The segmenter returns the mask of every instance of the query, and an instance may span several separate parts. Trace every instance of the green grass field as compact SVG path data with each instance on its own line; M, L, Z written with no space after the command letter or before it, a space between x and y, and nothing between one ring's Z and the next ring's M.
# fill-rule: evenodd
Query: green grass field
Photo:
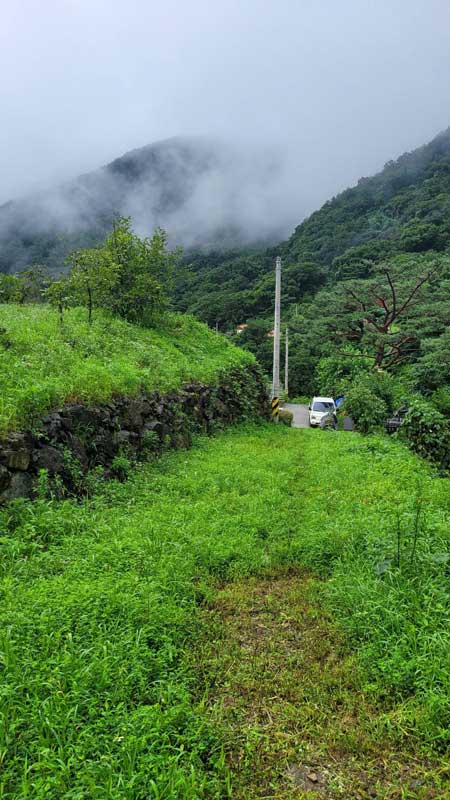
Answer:
M167 314L156 329L144 329L96 311L92 326L88 326L85 309L77 308L65 311L63 326L59 324L57 313L46 305L0 305L0 433L34 423L44 412L66 400L102 401L114 394L131 395L142 389L164 391L179 387L183 381L194 380L215 382L219 373L229 367L253 361L253 357L230 344L223 336L218 336L204 325L185 315Z
M395 761L391 781L377 798L446 798L450 789L448 766L443 754L449 731L450 651L448 573L450 497L448 480L432 476L427 467L402 446L382 437L363 437L337 432L299 431L268 425L230 431L216 439L198 440L192 451L164 455L159 461L140 467L126 484L109 483L96 497L79 502L18 501L0 514L2 536L0 650L1 666L0 797L9 800L149 800L188 800L231 797L304 797L277 784L267 788L268 763L286 773L293 757L282 736L295 735L296 751L331 759L337 748L324 733L328 716L345 707L339 749L343 775L323 797L357 797L347 765L356 757L359 777L375 745L381 747L386 779ZM230 672L235 645L226 641L234 632L217 614L217 603L235 604L237 614L254 616L245 598L248 579L262 604L261 630L272 627L284 657L270 651L268 665L274 676L274 692L288 692L292 680L291 711L269 709L280 728L251 723L252 706L260 707L271 694L246 692L263 668L246 644L251 622L238 633L243 656ZM314 659L300 664L295 661L308 640L303 614L320 621ZM213 694L230 683L243 721L237 733L235 714ZM285 600L254 583L290 576ZM312 575L315 603L307 611L302 575ZM399 788L413 759L417 788ZM304 671L307 691L299 692L298 680ZM285 639L298 622L298 638ZM322 656L325 641L334 659Z

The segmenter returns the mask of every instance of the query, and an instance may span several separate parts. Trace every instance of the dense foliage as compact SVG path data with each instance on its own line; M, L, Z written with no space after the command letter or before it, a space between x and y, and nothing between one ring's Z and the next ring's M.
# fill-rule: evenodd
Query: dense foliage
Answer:
M410 404L401 432L415 452L438 465L441 469L448 470L450 466L450 426L448 420L433 404L422 399L416 398Z
M335 197L301 224L286 243L260 253L232 253L225 259L219 254L188 259L176 275L175 302L178 307L192 311L210 324L234 334L237 324L247 323L247 328L239 332L239 343L253 351L269 372L271 365L271 340L267 335L273 326L274 257L281 254L283 261L282 294L282 316L290 332L290 387L293 394L323 393L321 359L333 358L336 370L342 377L341 392L349 388L352 374L359 370L356 360L369 371L372 363L396 374L408 372L415 390L429 392L448 382L450 374L444 333L450 321L450 282L448 249L450 244L450 129L435 138L431 143L386 165L383 171L374 177L361 179L357 185ZM383 310L380 297L388 304Z
M363 433L367 433L373 429L381 428L388 413L388 409L385 402L377 396L365 382L352 385L346 396L345 403L346 413L350 416L358 430Z
M276 253L283 258L282 317L290 337L289 389L292 395L330 394L359 395L364 430L381 425L381 415L395 410L390 400L370 406L375 397L354 385L361 375L370 375L374 370L386 372L398 381L394 396L408 404L415 395L423 395L433 403L437 392L450 384L449 335L450 305L450 128L429 144L388 164L376 177L360 179L358 185L339 194L299 226L288 241L278 247L262 251L219 251L180 255L167 250L164 233L158 230L149 241L133 234L129 219L119 219L101 247L74 251L67 259L72 268L68 279L63 276L50 284L41 267L30 268L21 274L0 276L0 296L6 302L27 302L44 293L63 319L65 307L76 301L85 303L90 320L97 305L134 322L149 324L169 300L179 310L188 311L230 336L234 342L251 351L270 374L272 361L273 291L273 264ZM363 396L369 405L362 409Z
M165 391L179 386L184 380L196 379L213 384L222 370L250 362L253 358L190 317L177 314L165 314L152 329L134 325L98 309L90 326L83 308L65 310L62 326L56 312L46 304L0 305L0 431L17 428L36 419L53 406L67 399L104 400L114 394L135 394L141 389Z
M416 253L429 250L442 251L450 244L450 128L439 135L428 144L387 163L382 171L373 177L360 179L357 186L347 190L327 203L304 223L298 227L286 246L286 256L308 258L328 269L332 269L340 277L365 277L370 263L382 261L400 252Z
M324 595L354 643L373 702L382 694L384 711L378 736L409 736L417 729L425 741L443 747L449 732L448 596L449 506L448 481L431 477L422 461L385 439L291 430L280 425L226 434L219 439L199 442L195 451L164 456L162 461L142 467L126 484L110 484L95 498L80 502L20 501L0 513L3 540L1 592L2 722L0 733L2 797L67 798L184 800L231 797L233 780L225 766L223 729L215 727L202 699L204 688L192 668L191 652L205 632L201 624L204 599L214 600L217 585L241 575L264 574L302 564L328 578ZM339 742L341 757L354 758L353 724ZM251 755L250 739L243 750Z
M139 324L150 325L167 309L174 267L179 257L178 251L168 251L166 233L161 229L157 229L151 238L141 238L133 232L130 218L116 217L113 221L112 230L96 248L73 250L64 261L68 270L54 279L42 266L35 266L14 274L0 273L0 302L23 303L48 301L57 309L62 323L66 307L84 304L88 313L88 322L92 323L94 308L103 308L118 316Z
M113 221L113 228L102 244L95 248L74 251L67 256L66 263L71 267L67 278L61 277L56 283L62 287L66 295L66 303L70 304L71 299L88 308L88 321L92 323L92 312L95 305L110 310L113 314L139 324L151 324L167 307L173 269L178 253L167 251L165 231L157 229L151 238L141 238L131 230L131 219L119 217ZM61 294L57 291L55 299L55 287L50 283L48 294L62 312Z
M342 380L342 391L348 389L357 366L344 367L342 362L360 360L367 371L372 363L395 374L407 374L412 389L429 394L449 382L450 372L445 331L449 323L450 287L448 248L450 243L450 128L425 146L385 165L380 174L359 180L358 184L332 199L299 226L288 241L266 251L242 250L188 253L173 271L175 257L162 247L162 232L144 245L133 247L127 256L128 267L120 275L116 268L120 229L108 237L102 248L75 251L69 259L73 266L75 296L85 298L89 291L115 312L128 318L151 314L152 303L142 302L146 292L158 307L160 287L167 296L172 271L175 279L171 299L175 308L195 314L211 326L236 337L236 342L252 351L270 372L272 340L267 336L273 325L273 264L276 253L283 257L282 316L290 331L290 388L293 395L323 392L321 359L332 357ZM29 297L30 269L27 278L21 276L15 284L12 276L0 277L0 298L21 303ZM48 289L48 296L60 310L69 296L64 278ZM138 168L141 150L135 158L115 165L122 176ZM154 266L154 254L160 247L159 267L141 272L143 248ZM100 281L93 290L88 287L89 259L97 263L96 274ZM109 270L108 282L117 288L105 293L102 281ZM236 325L247 323L237 339ZM134 287L129 286L129 276L136 272ZM379 292L387 308L380 307Z

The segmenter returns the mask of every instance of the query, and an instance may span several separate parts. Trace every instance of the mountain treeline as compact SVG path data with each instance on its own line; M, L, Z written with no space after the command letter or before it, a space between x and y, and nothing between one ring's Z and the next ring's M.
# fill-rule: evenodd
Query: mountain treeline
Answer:
M0 272L15 272L37 264L45 265L53 274L60 271L69 252L80 247L86 248L98 245L108 233L114 216L132 217L134 226L141 235L150 236L157 227L165 228L171 244L201 251L253 245L266 246L287 234L295 222L295 214L286 219L287 210L280 208L269 216L266 209L271 208L284 170L282 155L256 149L247 153L243 147L204 137L175 137L128 152L100 169L78 177L58 187L0 205Z
M83 298L91 312L96 303L117 312L117 303L127 303L127 316L138 303L142 320L145 316L146 279L153 281L150 293L154 313L159 305L156 288L175 309L196 315L254 353L269 373L271 369L275 255L283 259L282 296L282 320L290 335L289 395L320 393L346 394L361 427L370 427L371 419L363 421L367 408L378 409L377 423L401 403L409 404L412 397L433 404L422 413L443 415L435 422L438 427L450 416L450 333L450 128L430 143L387 164L380 173L339 194L297 227L290 239L276 247L189 252L171 259L173 281L152 273L151 239L139 240L125 221L127 238L134 246L126 253L117 253L117 231L108 235L103 245L76 250L65 260L70 269L70 281L62 278L43 288L45 296L59 308ZM42 295L42 271L36 265L17 276L0 275L0 299L24 302ZM129 181L131 165L121 163ZM162 233L161 246L164 253L166 241Z
M450 380L449 335L450 301L450 129L437 136L431 143L386 164L380 173L339 194L297 227L288 241L261 252L232 252L225 260L220 253L188 259L176 273L175 305L234 335L240 344L252 350L270 373L272 354L271 329L273 325L274 261L276 254L283 258L282 297L282 319L290 334L290 394L348 391L355 375L368 374L372 383L374 371L387 383L390 378L400 381L387 400L388 411L407 393L415 390L429 397L439 389L443 406L450 406L450 396L444 401L443 393Z
M288 241L262 252L230 252L225 259L221 252L188 258L177 280L176 303L196 313L208 322L241 323L248 317L270 314L273 308L273 262L276 254L283 258L283 300L285 308L300 301L324 285L348 278L367 278L374 265L400 254L412 254L432 251L442 254L450 244L450 128L427 145L386 164L383 171L373 177L360 179L357 186L346 190L331 200L297 227Z

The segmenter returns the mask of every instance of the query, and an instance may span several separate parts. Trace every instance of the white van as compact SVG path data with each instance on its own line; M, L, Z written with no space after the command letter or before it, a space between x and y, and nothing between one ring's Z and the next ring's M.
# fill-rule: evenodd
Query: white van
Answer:
M313 397L309 406L309 422L311 427L319 426L322 418L328 414L336 414L336 408L334 399L330 397Z

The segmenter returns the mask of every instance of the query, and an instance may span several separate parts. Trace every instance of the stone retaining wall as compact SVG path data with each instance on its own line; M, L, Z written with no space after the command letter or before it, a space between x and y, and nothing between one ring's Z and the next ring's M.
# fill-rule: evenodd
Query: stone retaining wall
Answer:
M50 479L56 479L67 491L75 493L80 490L80 478L94 468L101 466L106 477L114 473L114 464L120 456L132 460L148 457L149 453L157 454L168 448L184 448L190 446L193 433L213 433L229 424L268 416L268 399L261 371L255 364L224 373L217 387L194 382L184 384L180 390L162 395L156 392L132 397L118 397L100 405L86 405L79 403L70 403L54 410L42 419L38 431L13 432L0 441L0 504L19 497L32 497L40 470L46 470Z

